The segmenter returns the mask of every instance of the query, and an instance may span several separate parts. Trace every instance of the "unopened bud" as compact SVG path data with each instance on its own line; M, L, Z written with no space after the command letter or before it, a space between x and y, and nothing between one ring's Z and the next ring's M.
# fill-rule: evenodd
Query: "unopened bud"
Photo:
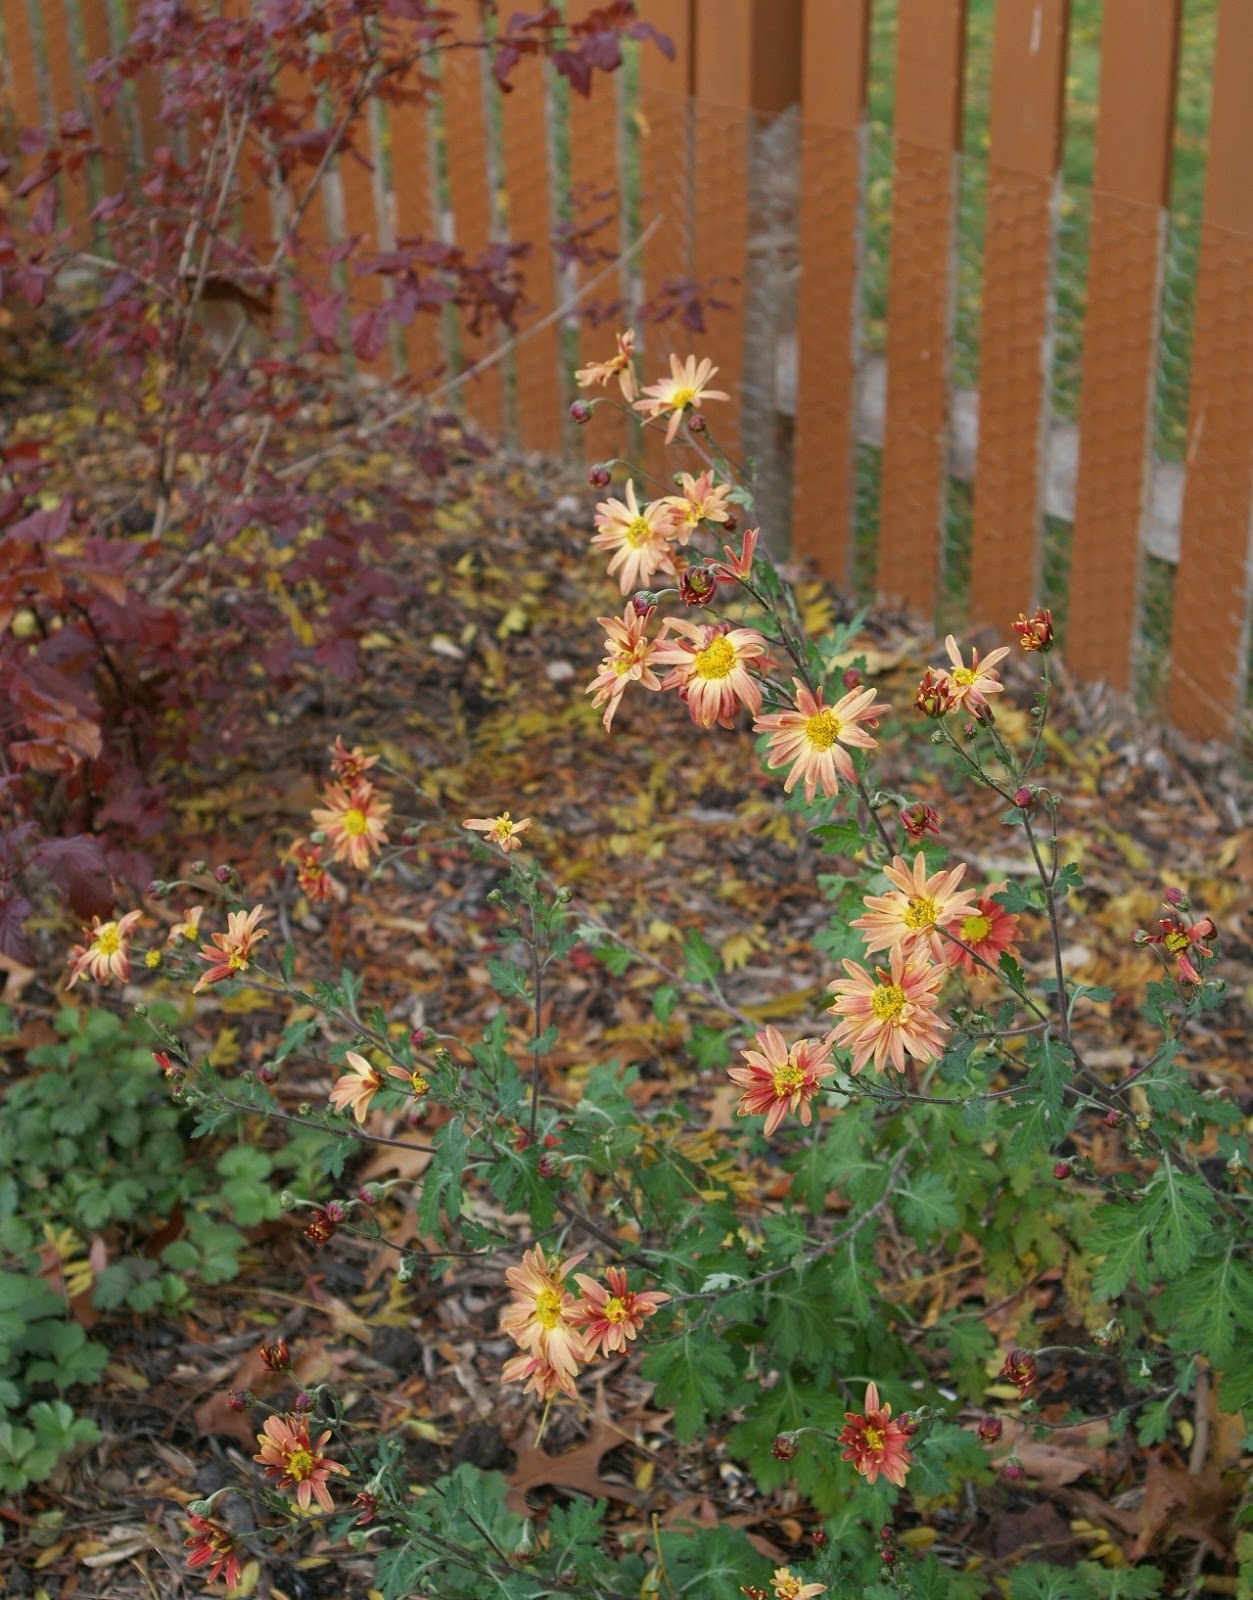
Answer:
M1003 1424L1000 1418L987 1413L980 1421L977 1428L977 1437L981 1442L990 1444L999 1441L1003 1431Z
M1115 1128L1119 1126L1121 1122L1121 1113L1115 1109L1110 1109L1105 1115L1103 1120L1106 1126L1110 1128Z
M1071 1176L1072 1170L1071 1162L1060 1160L1054 1163L1053 1170L1054 1179L1063 1180L1067 1179Z
M612 480L612 476L608 467L603 464L595 464L588 470L587 481L593 488L600 489L608 488Z
M858 687L862 681L861 671L856 667L848 667L842 675L842 683L845 689L850 691Z
M292 1407L295 1412L304 1413L312 1411L315 1406L314 1397L305 1391L299 1391L293 1399Z
M432 1029L425 1027L418 1027L411 1031L408 1041L411 1049L420 1050L428 1048L435 1043L437 1036Z
M592 413L591 407L584 401L576 400L569 407L569 417L578 425L584 425L590 420Z
M796 1434L789 1432L778 1433L773 1442L772 1453L775 1458L781 1461L789 1461L795 1458L797 1451L797 1443Z
M1016 790L1013 797L1015 805L1019 808L1025 810L1030 809L1034 802L1034 794L1030 788L1023 786Z
M150 898L161 899L165 897L169 892L169 886L162 880L152 880L147 887L147 894Z
M895 1551L889 1547L884 1547L880 1552L880 1558L884 1565L889 1567L894 1564L897 1559L897 1555Z
M537 1170L541 1179L548 1179L556 1176L560 1169L560 1163L550 1155L545 1154L539 1159Z
M257 1068L256 1075L257 1081L265 1085L270 1085L277 1081L277 1074L271 1066L264 1063Z
M1164 898L1167 903L1176 908L1183 908L1189 904L1188 897L1182 889L1176 886L1172 886L1165 889Z
M255 1398L250 1390L231 1390L228 1395L227 1402L230 1409L235 1412L241 1413L251 1408L255 1402Z
M817 1548L823 1548L827 1542L827 1535L825 1529L820 1526L813 1530L811 1537L812 1544Z
M296 1204L296 1197L292 1191L284 1189L280 1191L279 1202L281 1209L286 1210L292 1209Z
M224 885L229 882L232 876L232 869L226 865L219 865L214 872L214 876L217 882Z
M891 1542L894 1538L894 1529L889 1525L883 1525L879 1531L879 1537L882 1542Z
M702 413L694 412L688 419L688 427L691 433L696 434L703 434L707 429L707 423Z
M1003 1464L1002 1473L1005 1479L1012 1481L1019 1481L1025 1478L1025 1470L1018 1459L1012 1457Z
M632 595L629 602L636 615L646 618L655 606L655 598L651 591L641 590Z

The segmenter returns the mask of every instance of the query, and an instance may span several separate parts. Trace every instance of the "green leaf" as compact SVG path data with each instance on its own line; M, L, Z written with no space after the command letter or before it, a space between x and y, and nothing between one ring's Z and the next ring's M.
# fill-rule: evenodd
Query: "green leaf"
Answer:
M1182 1173L1167 1157L1163 1157L1157 1173L1145 1193L1142 1204L1153 1207L1150 1228L1154 1260L1168 1279L1177 1277L1185 1271L1208 1236L1216 1208L1215 1196L1202 1176Z
M717 953L697 929L688 929L683 942L684 977L693 984L717 986L721 969Z
M433 1141L435 1152L424 1176L418 1215L420 1230L439 1239L443 1237L440 1221L441 1203L450 1221L456 1221L460 1214L462 1198L462 1183L470 1140L461 1117L455 1117L436 1132Z
M1253 1265L1237 1253L1234 1237L1223 1248L1221 1239L1209 1243L1185 1274L1165 1289L1158 1307L1158 1325L1169 1330L1170 1342L1175 1349L1188 1353L1200 1350L1215 1366L1222 1367L1235 1348L1238 1335L1242 1330L1246 1340L1253 1335Z
M959 1220L957 1205L951 1188L942 1176L933 1170L923 1169L909 1177L906 1183L900 1184L893 1203L897 1216L919 1245L926 1245L938 1232L956 1227Z
M1058 897L1063 898L1073 889L1077 889L1083 886L1084 880L1078 868L1077 864L1072 862L1062 866L1054 883L1054 891Z
M1128 1200L1117 1200L1098 1207L1092 1216L1093 1231L1090 1241L1090 1254L1102 1258L1093 1278L1092 1289L1096 1300L1108 1300L1118 1297L1132 1280L1142 1286L1147 1283L1149 1226L1143 1208Z
M676 1437L682 1442L694 1438L702 1431L707 1415L721 1416L735 1404L739 1387L737 1369L725 1345L707 1330L699 1334L688 1330L679 1339L652 1349L642 1363L643 1376L656 1383L655 1402L662 1407L673 1406Z

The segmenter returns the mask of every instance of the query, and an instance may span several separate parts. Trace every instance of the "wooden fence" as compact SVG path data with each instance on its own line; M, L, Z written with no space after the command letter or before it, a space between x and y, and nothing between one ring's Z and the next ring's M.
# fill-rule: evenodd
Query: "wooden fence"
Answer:
M642 12L675 42L673 62L651 47L587 102L534 70L498 103L480 57L454 53L430 109L400 108L374 124L375 174L345 163L326 192L325 236L362 236L369 246L412 233L438 233L472 249L504 236L535 241L527 278L533 324L570 301L599 265L559 265L548 243L554 224L593 196L609 218L595 242L618 259L595 298L620 296L626 308L609 326L593 327L572 313L526 332L470 390L467 403L482 427L529 448L602 460L638 449L630 423L607 407L580 433L566 419L572 366L610 350L613 329L671 280L712 280L728 305L696 336L673 324L642 330L651 367L673 347L713 356L735 403L716 412L719 441L732 455L756 458L773 533L837 584L874 590L933 620L997 626L1045 598L1066 613L1065 659L1078 676L1130 690L1151 651L1168 658L1167 715L1192 735L1231 739L1246 711L1253 489L1253 2L1212 0L1216 29L1204 199L1196 230L1197 262L1175 288L1187 336L1162 353L1183 0L1103 0L1093 177L1086 196L1075 345L1082 353L1071 407L1058 380L1059 320L1070 0L996 0L987 154L964 153L967 0L642 0ZM10 93L20 122L87 105L84 66L116 40L125 0L0 0ZM971 378L955 372L960 212L973 193L982 216L977 298L961 314L978 328ZM889 4L895 13L892 134L871 128L867 104L873 22ZM412 371L481 358L485 344L429 320L414 329L398 359ZM137 153L159 136L150 87L114 111L113 142ZM887 175L886 270L876 256L868 177L878 149ZM1160 412L1165 384L1180 394L1177 447L1163 448ZM1146 572L1167 597L1148 639ZM884 316L869 316L880 270ZM586 15L595 0L567 0L571 15Z

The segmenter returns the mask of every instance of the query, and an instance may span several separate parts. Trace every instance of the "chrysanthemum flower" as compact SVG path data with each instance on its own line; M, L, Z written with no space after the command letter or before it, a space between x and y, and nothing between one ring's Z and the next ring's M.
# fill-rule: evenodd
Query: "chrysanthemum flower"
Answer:
M891 1405L880 1403L877 1385L873 1382L867 1384L864 1414L845 1413L845 1423L837 1442L844 1446L841 1458L851 1462L872 1486L881 1473L890 1483L903 1488L912 1460L908 1446L909 1431L899 1422L891 1420Z
M639 392L633 363L635 334L633 328L616 335L617 352L608 361L592 362L575 372L576 384L581 388L594 384L605 385L616 375L623 398L629 403L634 401Z
M523 848L520 835L533 825L533 819L525 818L513 821L508 810L493 818L465 819L462 825L467 829L485 834L490 842L495 843L507 855Z
M1020 613L1012 625L1014 630L1019 636L1021 647L1028 652L1048 652L1054 643L1054 629L1051 610L1038 606L1035 612L1029 619L1025 613Z
M187 1519L193 1533L184 1541L187 1552L186 1563L189 1569L210 1568L203 1576L203 1581L214 1582L221 1576L230 1588L238 1584L242 1575L242 1565L235 1537L230 1529L209 1518L190 1514Z
M97 916L93 917L91 928L83 928L83 937L88 941L86 945L72 947L70 959L70 974L65 987L70 989L85 973L98 983L106 983L115 977L123 983L130 978L130 942L135 926L142 918L142 911L135 910L116 920L103 921Z
M681 545L686 545L692 536L703 523L724 523L729 520L728 498L731 492L731 484L714 484L712 472L707 470L695 478L684 472L681 477L682 494L665 497L664 502L673 512L676 537Z
M564 1393L573 1398L577 1398L574 1377L577 1369L561 1370L542 1357L525 1351L505 1362L500 1375L505 1382L523 1382L523 1393L534 1393L545 1402L551 1401L558 1393Z
M592 1356L598 1353L624 1352L646 1322L672 1296L662 1291L637 1292L629 1289L625 1270L611 1265L605 1272L606 1284L602 1285L588 1275L576 1274L575 1280L583 1292L570 1315L581 1328Z
M311 903L315 904L330 900L339 886L326 868L322 858L321 847L307 839L301 838L294 841L285 856L295 867L297 886Z
M513 1292L513 1299L501 1314L500 1325L526 1353L538 1357L559 1372L572 1377L581 1363L591 1359L591 1351L573 1315L577 1300L565 1289L565 1281L572 1268L585 1258L586 1252L579 1253L562 1262L546 1256L540 1245L524 1253L522 1265L508 1269L505 1277Z
M358 746L348 749L344 744L341 736L337 736L334 743L330 748L332 773L340 783L350 786L364 776L366 772L378 764L380 757L366 755L362 747Z
M729 545L723 545L724 555L728 558L726 563L715 563L714 569L719 576L744 582L750 576L760 531L758 527L745 530L741 552L738 557Z
M716 723L730 729L740 705L755 714L762 704L760 687L749 672L749 664L766 654L767 642L758 631L721 624L697 624L682 618L669 621L670 634L679 634L683 637L660 643L652 658L659 664L671 664L673 668L661 685L663 689L677 688L688 707L690 716L696 725L707 728Z
M595 519L598 531L591 540L593 546L614 552L606 568L610 576L618 572L621 592L625 595L650 587L653 576L660 570L674 570L670 547L674 536L674 521L672 509L660 498L640 508L633 482L627 482L625 501L611 498L598 504Z
M351 1069L339 1077L331 1089L329 1098L333 1109L341 1111L350 1108L358 1124L364 1124L372 1099L385 1085L385 1078L381 1072L357 1052L348 1051L345 1058Z
M656 608L649 607L642 613L628 600L621 617L601 617L597 619L606 632L605 645L608 653L601 662L596 676L584 692L594 695L593 707L606 706L602 720L605 731L609 730L618 705L628 685L634 681L651 691L659 691L662 683L651 669L650 662L665 629L652 641L646 633Z
M820 1583L805 1583L787 1567L780 1567L773 1572L772 1581L775 1600L811 1600L815 1597L826 1592L826 1586Z
M972 647L970 667L965 665L955 637L949 634L945 642L952 668L946 672L954 707L976 717L988 709L988 695L1003 692L1003 686L995 669L996 664L1011 653L1007 647L1000 647L981 660L977 648Z
M193 988L193 993L199 993L205 988L248 970L255 945L268 934L268 930L258 930L258 923L268 914L262 905L257 905L249 913L233 912L228 914L228 928L226 933L213 934L211 943L204 945L196 958L210 965Z
M203 905L185 909L182 921L175 924L169 929L168 943L174 945L184 941L195 941L199 936L199 928L204 909Z
M949 1025L934 1014L946 969L930 960L924 950L908 956L897 946L889 953L890 969L876 968L873 976L857 963L845 958L843 965L848 977L834 981L832 988L837 998L828 1010L842 1019L833 1033L834 1042L852 1050L851 1072L857 1073L873 1058L875 1070L882 1071L888 1061L899 1071L904 1071L906 1054L924 1063L935 1059L943 1050L942 1035Z
M1201 975L1192 958L1192 952L1207 960L1213 956L1214 950L1203 941L1213 938L1218 930L1212 920L1207 915L1189 926L1171 910L1167 918L1159 920L1160 933L1148 937L1147 942L1160 947L1177 957L1180 973L1189 983L1200 983Z
M650 420L668 414L670 418L666 434L667 444L672 442L687 411L699 409L707 400L726 400L730 397L724 392L706 388L719 369L706 358L697 363L696 357L689 355L683 364L672 352L669 358L672 376L645 387L633 406Z
M263 1432L256 1437L261 1450L253 1459L263 1465L266 1475L276 1480L280 1489L296 1488L295 1498L301 1509L308 1510L313 1499L328 1513L335 1509L327 1484L331 1474L347 1474L347 1467L326 1458L321 1449L331 1435L328 1429L315 1443L311 1442L307 1418L289 1415L281 1417L272 1416L266 1419Z
M933 807L922 802L917 802L899 812L900 820L907 836L911 842L920 843L927 835L938 836L940 831L938 814Z
M865 934L867 953L899 947L908 953L924 946L936 961L948 960L942 930L967 917L974 917L976 909L970 891L958 892L957 887L966 872L965 864L928 876L925 854L918 852L910 869L899 854L883 872L894 888L885 895L866 896L867 913L850 923Z
M312 809L314 827L323 832L332 850L331 860L345 860L357 870L369 870L372 856L387 843L385 825L391 811L391 804L365 778L358 778L350 786L334 783L328 784L323 793L324 806Z
M756 1050L746 1049L741 1052L750 1065L728 1068L730 1080L746 1089L737 1108L738 1116L765 1115L764 1133L767 1138L773 1134L787 1112L799 1112L801 1123L807 1125L813 1120L809 1101L821 1086L821 1080L838 1069L829 1059L830 1035L821 1040L803 1039L789 1048L780 1032L771 1025L756 1034Z
M932 719L940 718L956 707L955 687L947 672L928 667L924 672L915 695L914 706Z
M847 694L833 706L825 705L821 688L816 697L799 678L793 680L796 691L795 710L758 716L753 726L756 732L774 731L765 756L770 768L792 764L783 788L789 794L802 779L807 802L812 802L819 785L826 796L836 795L841 777L850 786L856 783L856 771L845 746L872 749L877 742L860 723L871 723L891 709L886 704L876 701L876 689L858 689Z
M944 940L944 959L951 966L959 965L969 978L987 969L981 963L996 969L1002 953L1007 951L1016 956L1019 917L1005 910L993 897L1007 888L1005 879L987 886L975 902L974 912L964 917L958 925L946 924L947 930L960 944L949 938Z

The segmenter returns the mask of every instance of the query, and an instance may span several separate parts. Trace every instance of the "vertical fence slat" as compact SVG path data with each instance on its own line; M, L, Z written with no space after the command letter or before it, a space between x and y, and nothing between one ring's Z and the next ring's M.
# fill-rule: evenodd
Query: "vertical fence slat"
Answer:
M820 572L838 585L848 581L855 509L856 334L860 259L860 217L870 26L870 0L805 0L803 42L800 250L797 338L797 388L791 545L795 555L812 558Z
M569 99L570 179L576 225L586 226L602 218L607 219L590 240L591 247L618 255L623 237L621 209L622 197L618 165L618 77L596 76L590 98L571 92ZM584 457L588 462L622 456L626 447L626 421L615 405L622 402L616 383L610 383L604 403L595 406L591 421L577 430ZM580 316L578 320L578 365L612 355L614 347L613 327L597 326ZM589 295L588 305L618 298L620 284L613 275ZM570 275L571 287L581 286L607 263L599 260L592 265L577 264ZM568 15L576 22L600 5L600 0L570 0Z
M44 119L39 89L40 75L34 41L25 0L0 0L0 17L3 21L7 50L14 121L18 129L41 126Z
M405 98L389 102L387 112L391 159L391 203L394 211L393 224L396 240L435 240L438 236L435 215L431 137L428 104L410 78L405 87ZM404 363L409 377L423 384L442 364L444 359L439 316L419 309L403 332Z
M888 287L887 392L879 526L878 588L929 617L935 608L947 452L948 354L953 283L953 234L956 212L956 153L960 144L966 11L965 0L901 0L898 17L894 175Z
M382 302L381 281L376 275L356 273L353 264L378 252L380 245L379 220L376 209L374 164L378 158L373 146L368 110L359 114L352 131L352 150L341 151L336 164L343 202L343 219L346 237L358 242L348 263L347 280L351 317ZM381 355L359 366L384 379L391 375L390 353L385 350Z
M1087 311L1084 324L1078 472L1067 637L1067 661L1082 678L1103 679L1123 691L1131 685L1140 567L1140 537L1148 475L1165 207L1168 200L1182 0L1162 0L1148 8L1139 0L1106 0L1103 22L1095 166L1092 198Z
M1197 296L1187 457L1188 463L1173 625L1168 710L1173 723L1199 737L1226 738L1235 730L1243 696L1248 647L1250 588L1250 515L1253 508L1253 190L1248 167L1253 140L1253 12L1246 0L1219 0L1209 155Z
M81 98L93 121L104 148L99 170L103 193L115 192L122 186L127 164L126 135L119 106L115 104L108 112L104 111L94 87L84 80L80 85ZM113 53L107 0L79 0L79 14L81 22L84 66L88 68L97 61Z
M731 308L709 314L706 334L687 339L692 351L710 358L720 370L713 386L729 394L732 400L711 405L708 419L718 444L733 457L741 455L739 418L743 380L744 296L747 256L749 156L748 141L752 88L754 0L695 0L695 38L692 223L694 277L706 283L718 280L715 295Z
M1040 515L1050 320L1050 289L1056 176L1060 162L1070 0L1043 0L1037 4L998 7L995 26L980 358L979 429L975 482L970 611L974 623L991 622L1005 629L1017 611L1033 605L1038 580Z
M488 172L486 158L488 133L484 111L482 61L478 50L460 49L444 52L442 87L444 109L449 200L457 245L473 259L489 245L492 233ZM498 362L460 391L468 411L488 433L500 435L503 413L502 370ZM460 363L463 370L484 357L497 342L496 336L474 336L463 318L460 328ZM471 0L460 0L457 8L464 33L476 27L479 7Z
M559 367L559 334L555 323L528 333L533 325L553 311L555 303L555 267L551 239L553 220L549 167L549 110L548 73L542 63L523 61L515 72L513 92L503 98L502 135L508 230L511 241L528 243L531 248L523 264L528 307L520 316L516 363L520 442L524 448L560 452L562 439L561 389Z

